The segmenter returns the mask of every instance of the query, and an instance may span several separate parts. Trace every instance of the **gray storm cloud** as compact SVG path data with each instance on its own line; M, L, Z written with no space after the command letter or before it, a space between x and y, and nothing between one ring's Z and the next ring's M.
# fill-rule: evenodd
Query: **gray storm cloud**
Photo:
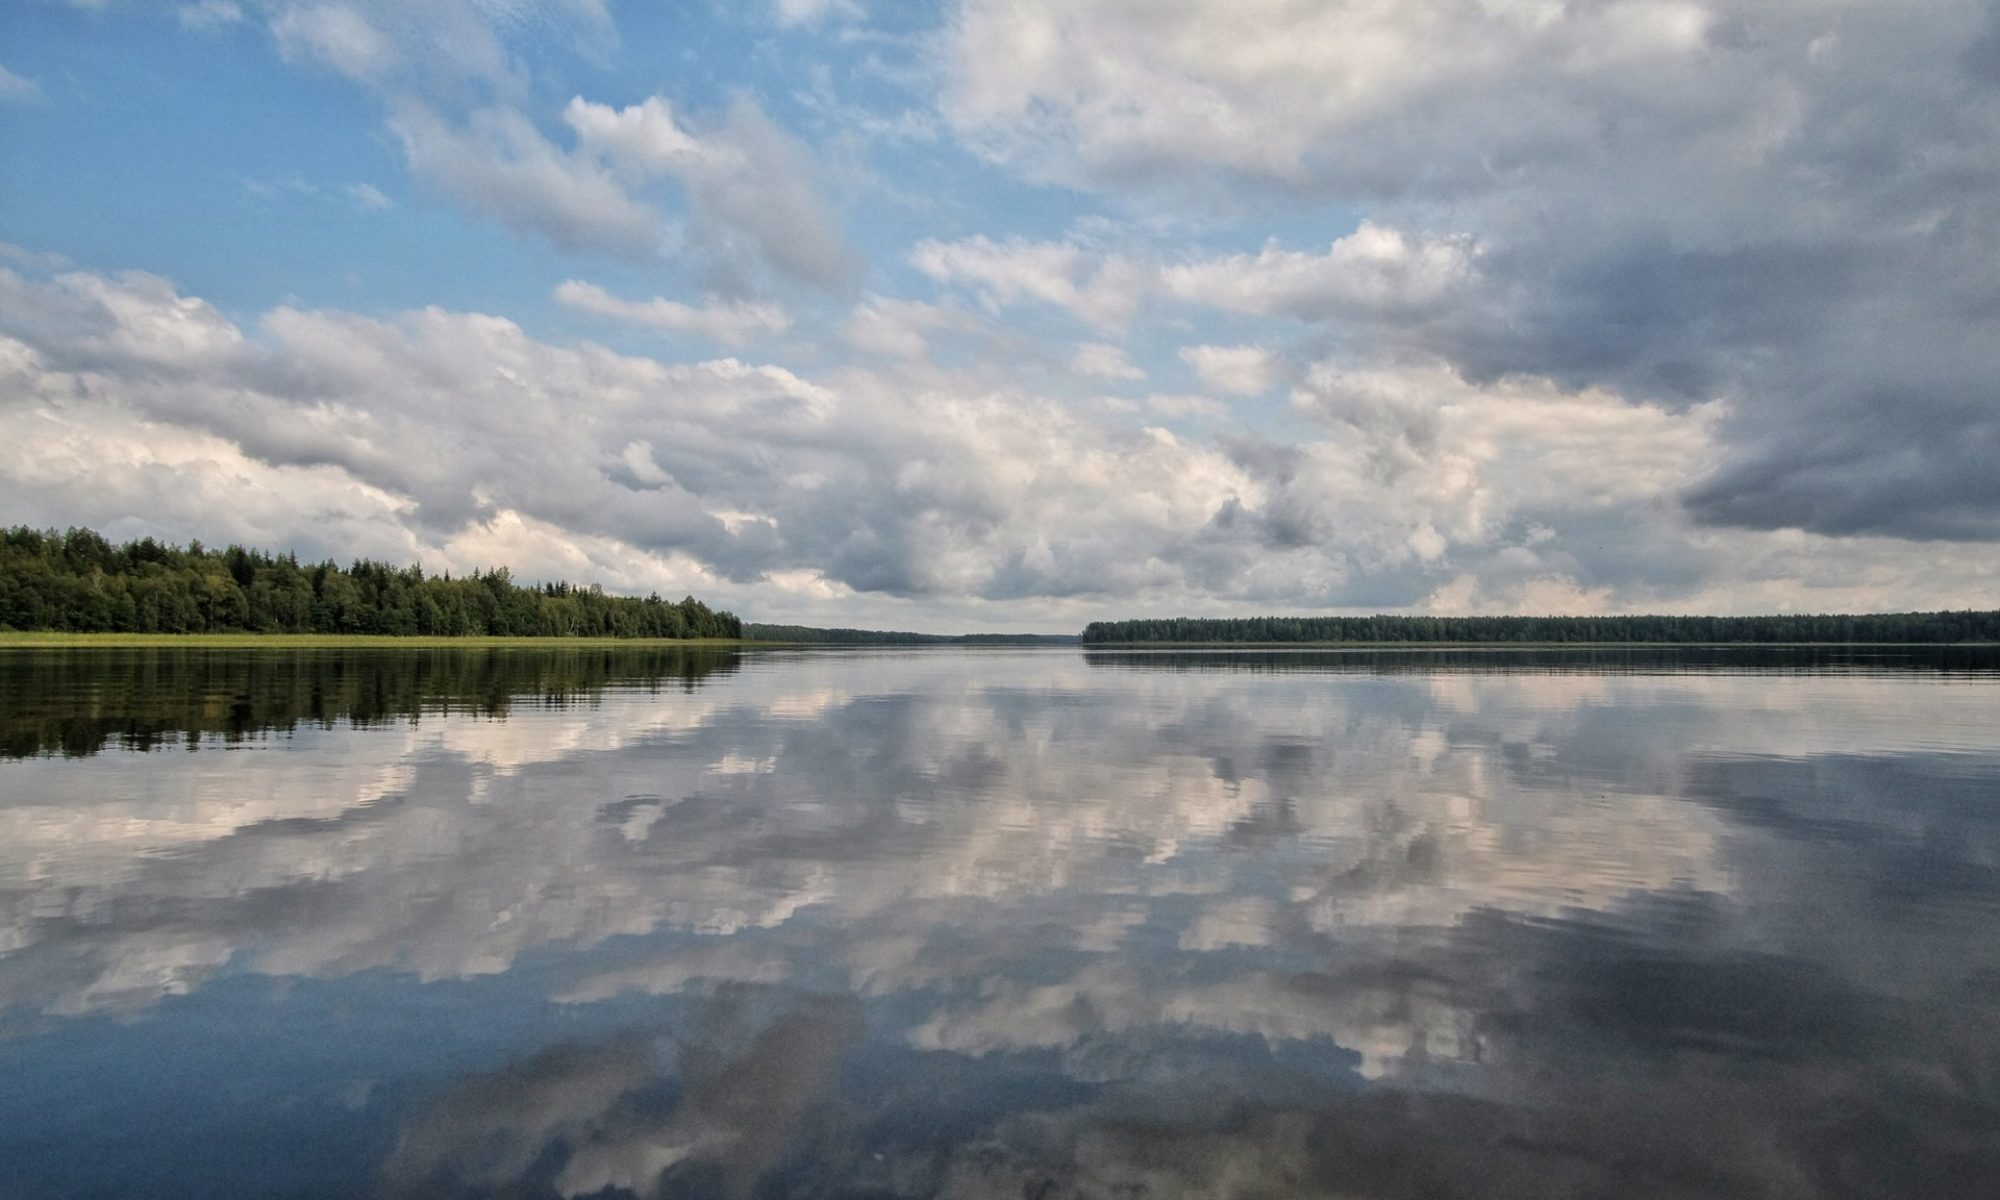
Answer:
M944 111L996 161L1150 207L1168 206L1193 177L1232 196L1236 211L1335 200L1400 224L1475 233L1482 249L1477 285L1394 330L1375 329L1336 305L1308 306L1272 271L1262 292L1232 289L1233 304L1320 320L1362 354L1417 348L1476 380L1523 373L1671 404L1730 402L1712 471L1679 492L1695 521L1716 526L1972 541L2000 537L2000 496L1985 465L2000 447L2000 304L2000 89L1995 88L1996 7L1960 0L1922 6L1625 0L1560 6L1439 2L1389 6L1265 5L1246 23L1239 4L1186 4L1164 14L1113 4L992 4L970 0L950 28Z

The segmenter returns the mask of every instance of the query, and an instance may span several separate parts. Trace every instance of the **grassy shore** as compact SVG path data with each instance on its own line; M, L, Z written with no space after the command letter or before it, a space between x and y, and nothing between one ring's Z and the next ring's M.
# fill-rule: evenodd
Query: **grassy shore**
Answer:
M654 639L632 638L436 636L238 633L218 634L79 633L0 631L0 648L126 648L130 647L219 648L439 649L488 648L736 647L760 644L738 639Z

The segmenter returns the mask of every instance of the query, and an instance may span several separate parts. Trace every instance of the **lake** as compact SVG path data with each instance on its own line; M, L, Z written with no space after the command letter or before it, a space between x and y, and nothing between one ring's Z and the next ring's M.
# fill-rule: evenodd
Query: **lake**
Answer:
M1131 652L1032 650L739 651L579 649L0 651L0 1197L712 1196L1985 1197L2000 1195L2000 653L1984 650L1718 650Z

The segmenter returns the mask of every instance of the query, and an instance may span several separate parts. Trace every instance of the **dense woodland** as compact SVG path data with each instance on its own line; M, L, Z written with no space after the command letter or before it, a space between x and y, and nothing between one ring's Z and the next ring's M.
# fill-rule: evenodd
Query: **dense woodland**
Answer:
M15 526L0 536L0 630L165 633L247 632L387 635L669 638L741 638L741 620L690 597L679 601L609 595L597 587L567 584L516 585L505 567L456 578L361 559L344 568L332 562L303 564L295 557L236 547L212 551L197 541L182 547L146 539L115 546L92 530L45 531Z
M1089 624L1082 635L1084 644L1301 643L1951 643L2000 641L2000 610L1856 615L1523 617L1430 617L1426 616L1202 618L1143 619Z

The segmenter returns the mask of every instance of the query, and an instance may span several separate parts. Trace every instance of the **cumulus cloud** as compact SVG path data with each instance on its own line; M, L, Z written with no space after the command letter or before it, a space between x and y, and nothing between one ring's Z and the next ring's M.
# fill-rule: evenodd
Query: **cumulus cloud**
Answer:
M776 368L727 359L671 367L594 348L553 348L500 318L429 310L387 321L285 308L268 313L254 342L205 305L151 277L111 278L71 274L43 284L7 275L24 304L15 311L40 314L20 365L33 384L16 395L65 390L230 441L271 465L328 465L411 503L409 521L430 542L506 517L603 537L649 552L686 554L743 583L773 572L809 570L852 589L897 595L1072 592L1104 586L1106 549L1120 541L1164 551L1229 497L1245 477L1221 455L1160 437L1097 429L1033 395L892 380L851 372L829 387ZM1112 571L1138 581L1168 568L1123 555ZM109 521L109 497L78 509Z
M1203 345L1182 348L1178 356L1192 368L1206 387L1237 395L1256 395L1271 390L1276 380L1279 365L1267 349L1255 346L1223 346Z
M872 295L853 310L838 328L842 338L850 345L873 354L914 361L924 360L929 354L929 335L934 331L968 328L967 315L944 305Z
M0 295L15 312L22 332L43 337L45 345L58 349L60 363L82 367L119 362L147 369L162 368L185 372L222 363L243 349L244 339L237 327L203 299L181 296L168 279L135 270L111 276L88 272L64 272L45 284L0 268ZM24 345L17 349L15 363L30 370L37 359Z
M1478 248L1467 236L1414 233L1364 220L1354 232L1335 240L1324 254L1287 250L1273 242L1255 254L1185 254L1174 257L1097 250L1074 241L994 240L981 236L954 242L923 241L910 254L911 265L938 282L966 286L994 310L1033 301L1061 308L1090 325L1106 329L1124 328L1150 296L1221 312L1322 322L1363 323L1391 330L1416 322L1449 317L1464 324L1491 306L1492 296L1479 277Z
M281 52L287 57L319 59L345 75L367 82L377 82L405 66L401 52L393 40L356 9L342 4L315 4L285 9L272 16L271 29Z
M724 273L739 276L761 263L820 286L837 286L849 276L853 265L833 213L814 185L809 158L801 145L771 122L755 102L744 97L733 103L721 125L711 131L691 132L664 99L657 97L620 109L575 98L564 108L564 121L574 130L582 149L621 169L648 175L671 175L689 191L694 235Z
M2000 497L1982 466L2000 442L1991 321L2000 165L2000 92L1991 86L1995 22L1986 3L1771 5L1744 0L1651 0L1566 6L1432 2L1384 6L1275 4L1192 3L1155 13L1120 5L966 2L945 33L942 109L962 136L997 163L1171 212L1187 187L1206 185L1210 204L1239 214L1305 197L1349 203L1369 219L1322 256L1279 248L1163 268L1168 292L1235 312L1307 318L1368 352L1441 358L1473 378L1534 375L1678 406L1728 399L1713 475L1679 493L1694 519L1714 526L1947 540L2000 538Z
M1129 381L1146 379L1145 371L1132 362L1124 350L1115 345L1104 343L1087 343L1080 346L1071 360L1070 369L1074 373L1102 379Z
M1039 242L1017 238L997 242L983 235L956 242L923 241L911 252L910 261L918 270L940 282L971 285L991 308L1032 300L1062 308L1087 323L1102 328L1116 328L1128 323L1151 284L1151 272L1144 264L1116 255L1098 255L1070 242Z
M642 259L658 257L664 234L659 214L623 189L607 169L587 158L556 148L523 114L508 108L485 108L471 114L463 124L453 123L422 102L404 103L390 121L412 172L482 214L523 231L543 234L559 247L572 250L595 250Z
M781 331L789 327L791 318L779 307L769 304L713 300L698 308L658 296L646 301L623 300L595 285L571 279L557 286L552 296L563 305L606 318L668 332L696 334L733 346L744 346L760 334Z
M670 232L685 237L684 248L702 256L707 287L740 294L766 282L769 272L829 288L846 282L854 268L832 207L823 196L810 155L748 96L738 97L711 126L693 130L658 96L620 110L574 96L560 115L577 144L562 146L538 125L530 76L512 48L523 37L551 38L587 51L616 39L609 14L597 0L488 4L473 0L448 0L412 6L383 0L267 0L258 7L285 59L328 67L382 97L411 172L473 211L523 232L545 236L562 250L595 252L643 262L661 261ZM684 230L669 227L665 199L648 191L649 179L673 177L685 191L688 213ZM214 22L222 9L183 10L185 20Z
M1324 255L1285 250L1274 244L1254 255L1242 254L1199 259L1168 267L1162 272L1161 289L1175 298L1224 310L1265 316L1284 315L1305 319L1405 317L1437 307L1465 292L1475 269L1475 249L1464 237L1416 235L1364 221L1356 231L1335 241Z
M848 335L891 361L806 374L732 358L679 364L539 341L502 317L431 309L383 317L279 307L248 330L157 276L64 271L47 278L0 271L11 405L27 431L2 483L51 519L182 537L215 535L197 506L159 503L126 454L78 455L93 431L145 428L158 447L189 445L187 495L217 494L245 471L271 493L251 541L323 545L331 505L361 544L458 570L505 561L520 570L634 589L696 590L767 616L823 603L923 602L975 624L1005 607L1062 628L1108 610L1211 604L1242 607L1415 606L1468 571L1498 587L1532 576L1618 589L1616 607L1658 603L1821 608L1883 593L1967 605L1996 575L1983 558L1870 540L1837 572L1814 566L1812 537L1712 534L1686 525L1674 497L1710 472L1729 407L1646 402L1529 375L1477 382L1439 362L1387 366L1320 360L1292 391L1293 410L1321 433L1287 444L1245 430L1207 441L1133 423L1134 416L1063 404L982 363L946 371L923 362L923 333L964 317L873 300L850 319ZM624 316L725 335L765 319L728 303L685 312L601 294L580 283L564 296ZM1161 393L1133 403L1168 420L1222 416L1212 399ZM43 452L68 465L55 474L34 465Z
M525 232L539 233L563 249L594 251L643 262L660 262L670 246L661 207L646 197L647 181L662 176L676 180L687 193L688 218L678 233L679 249L694 252L711 288L738 294L766 285L772 273L823 287L839 287L852 271L851 257L831 208L818 192L808 154L747 98L734 103L719 126L696 134L685 129L666 102L656 97L620 110L574 97L561 112L576 145L560 147L516 107L490 105L453 120L426 102L408 97L398 102L390 122L412 171L477 212Z
M1521 157L1556 158L1576 154L1591 132L1581 114L1588 102L1616 91L1649 119L1728 122L1730 105L1769 91L1744 78L1725 96L1692 94L1688 84L1716 81L1703 53L1729 26L1716 7L1685 0L1645 0L1568 7L1474 4L1446 0L1391 6L1260 5L1252 16L1233 3L1194 3L1156 14L1105 0L1072 5L968 0L946 34L949 77L942 98L946 115L990 154L1040 172L1098 183L1159 176L1176 169L1221 170L1305 186L1325 182L1390 191L1416 184L1470 186Z

